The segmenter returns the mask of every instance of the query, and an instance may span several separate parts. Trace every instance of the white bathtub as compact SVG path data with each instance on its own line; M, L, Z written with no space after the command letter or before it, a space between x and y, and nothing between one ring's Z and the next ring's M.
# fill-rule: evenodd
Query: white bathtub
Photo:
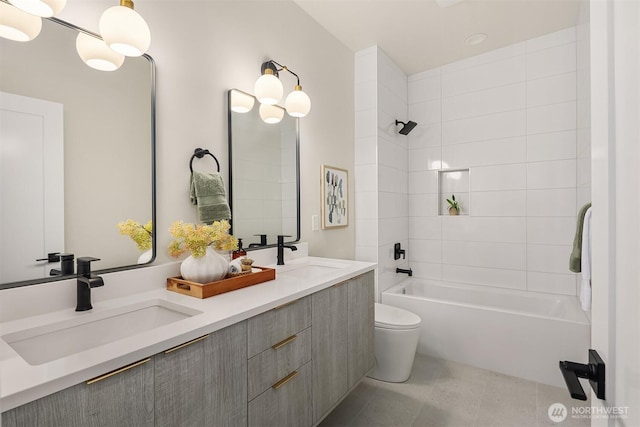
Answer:
M586 363L590 341L590 324L576 297L557 295L538 294L497 288L479 288L475 286L418 279L408 279L382 293L382 303L406 309L420 316L423 323L417 352L535 381L565 388L564 380L558 367L558 360L568 360Z

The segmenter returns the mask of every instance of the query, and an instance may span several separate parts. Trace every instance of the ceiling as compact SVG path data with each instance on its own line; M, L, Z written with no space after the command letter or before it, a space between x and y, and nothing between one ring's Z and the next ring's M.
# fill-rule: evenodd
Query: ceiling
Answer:
M576 25L580 2L585 0L467 0L447 8L440 8L434 0L293 0L321 25L354 52L377 45L401 68L409 75L548 33ZM475 33L485 33L489 36L483 43L473 46L466 44L464 39Z

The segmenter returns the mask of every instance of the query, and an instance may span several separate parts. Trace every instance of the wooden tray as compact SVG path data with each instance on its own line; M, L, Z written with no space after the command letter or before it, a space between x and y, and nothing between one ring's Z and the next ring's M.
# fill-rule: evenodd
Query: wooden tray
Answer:
M275 279L275 268L257 267L252 268L257 268L262 271L228 278L205 284L198 283L185 280L180 277L173 277L167 278L167 290L202 299L254 285Z

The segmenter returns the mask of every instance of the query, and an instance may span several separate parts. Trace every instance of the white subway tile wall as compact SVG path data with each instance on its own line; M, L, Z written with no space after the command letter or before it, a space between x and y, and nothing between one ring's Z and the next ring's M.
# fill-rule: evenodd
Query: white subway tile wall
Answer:
M411 266L415 277L556 294L576 294L576 276L568 271L568 259L573 238L577 209L591 199L588 27L579 25L406 77L380 48L374 47L355 53L356 139L355 143L356 229L356 255L358 259L378 262L377 291L381 292L404 278L394 268ZM446 196L455 191L467 215L452 217L438 213L438 169L468 169L469 173L463 188L450 187L456 183L445 183ZM398 135L395 119L419 123L409 136ZM408 260L393 260L393 245L397 241L407 250Z
M373 47L356 53L354 62L355 76L354 88L355 110L355 165L352 173L355 189L355 255L358 260L374 262L378 262L378 205L377 166L378 153L377 146L377 74L377 48Z
M379 48L374 47L355 53L355 107L356 111L355 178L356 255L356 259L378 262L376 281L378 294L405 278L394 271L399 266L408 267L408 259L393 260L393 243L400 242L405 249L409 246L408 195L410 162L407 150L409 142L406 136L398 134L399 127L395 125L395 120L407 121L408 92L407 77ZM427 145L436 146L437 152L424 151L421 161L437 161L439 169L440 153L439 126L436 140L432 141L436 132L426 132L432 142ZM428 102L425 106L425 118L430 112ZM428 91L430 86L427 82L423 87Z
M416 276L486 286L492 286L561 294L576 294L575 275L568 271L568 259L573 238L578 202L588 199L590 176L588 142L578 136L578 121L588 119L587 111L580 112L578 84L584 73L577 65L577 28L573 27L408 77L409 115L420 124L409 138L409 231L411 264ZM442 169L469 168L469 216L436 216L437 205L432 172L440 160ZM583 196L578 200L579 187L584 185Z

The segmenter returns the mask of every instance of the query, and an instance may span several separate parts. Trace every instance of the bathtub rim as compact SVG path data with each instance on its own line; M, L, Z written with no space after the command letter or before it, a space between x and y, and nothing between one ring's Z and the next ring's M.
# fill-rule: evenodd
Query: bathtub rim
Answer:
M577 296L557 294L533 292L529 292L522 290L480 285L475 285L430 279L414 278L407 278L382 292L381 299L381 303L392 305L384 301L384 295L415 299L476 309L496 311L518 315L540 318L571 323L591 326L591 322L588 315L582 310ZM477 292L481 290L485 290L491 293L515 296L520 297L533 297L545 299L558 299L566 301L566 303L573 305L575 313L579 313L580 320L529 312L501 307L497 307L480 304L474 304L463 302L407 294L403 294L400 290L408 284L416 282L432 286ZM576 306L579 310L575 310Z

